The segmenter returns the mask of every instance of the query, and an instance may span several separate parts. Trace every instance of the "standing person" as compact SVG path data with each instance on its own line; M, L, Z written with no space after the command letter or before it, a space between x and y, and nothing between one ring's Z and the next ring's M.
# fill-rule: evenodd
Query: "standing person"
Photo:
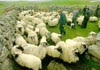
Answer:
M85 13L87 8L88 8L86 4L85 7L84 6L82 13L83 11L83 16Z
M79 10L77 9L73 11L72 23L74 23L73 29L74 28L75 29L77 17L79 16Z
M86 28L87 27L87 23L89 19L90 15L90 11L89 8L86 8L86 12L84 14L84 18L82 22L82 28Z
M99 16L99 12L100 8L98 4L95 12L95 16L98 17Z
M63 11L60 11L58 12L60 16L59 21L58 20L59 26L60 34L65 35L66 33L65 28L64 30L64 26L67 22L67 21L66 17L64 13L61 12Z

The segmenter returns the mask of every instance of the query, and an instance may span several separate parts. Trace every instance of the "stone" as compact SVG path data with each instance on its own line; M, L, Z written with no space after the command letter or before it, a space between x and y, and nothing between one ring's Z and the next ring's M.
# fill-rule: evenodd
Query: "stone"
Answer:
M5 47L1 48L0 49L1 49L0 56L0 63L2 63L7 57L9 53L8 49Z
M57 61L52 60L47 67L48 70L67 70L65 66L61 63L55 62Z

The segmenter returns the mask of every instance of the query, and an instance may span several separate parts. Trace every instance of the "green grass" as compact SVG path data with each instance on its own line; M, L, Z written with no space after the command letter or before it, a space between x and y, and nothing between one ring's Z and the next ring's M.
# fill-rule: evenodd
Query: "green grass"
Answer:
M67 33L66 35L62 37L62 40L65 40L70 38L70 39L74 38L78 36L84 36L84 37L88 36L89 32L93 31L97 33L98 32L99 32L97 23L98 23L98 21L96 22L88 22L87 27L86 29L82 29L81 26L78 25L77 24L75 29L70 29L68 25L65 25L65 29ZM47 26L47 27L49 31L59 33L59 26L53 27L51 27Z

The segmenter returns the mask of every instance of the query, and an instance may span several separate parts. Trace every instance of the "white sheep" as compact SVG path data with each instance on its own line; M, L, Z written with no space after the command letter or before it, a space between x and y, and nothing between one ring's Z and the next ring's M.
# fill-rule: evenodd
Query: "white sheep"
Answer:
M84 16L79 16L77 19L78 25L82 25L83 20L84 18Z
M56 17L55 19L49 20L48 25L51 26L57 26L58 23L58 19Z
M23 53L24 52L26 54L30 54L35 56L41 59L41 61L44 57L45 59L46 53L46 45L45 47L43 43L43 47L42 44L38 46L37 46L33 44L27 44L22 46L24 49Z
M56 47L57 45L59 49L59 46L62 50L62 53L60 55L60 59L61 59L66 62L71 63L76 63L79 59L79 57L75 54L77 53L81 54L85 51L86 47L87 46L83 46L85 45L81 42L77 42L69 39L67 40L66 41L66 42L61 41L57 43Z
M38 37L36 32L31 30L28 32L27 42L33 44L37 45L38 43Z
M95 16L90 16L89 21L94 22L95 22L99 19Z
M24 50L21 46L17 45L14 45L11 50L11 54L13 55L17 52L22 52Z
M59 43L57 42L61 41L61 34L59 34L54 32L52 33L51 34L51 40L55 43Z
M48 55L54 58L59 58L61 53L57 50L57 46L56 46L50 45L52 46L49 46L45 49L47 49L47 55Z
M72 39L73 40L78 42L82 42L86 43L86 38L84 37L78 36Z
M40 28L39 32L41 36L50 36L50 33L46 27L41 27L43 28Z
M18 33L22 35L23 35L25 30L23 25L22 25L21 21L17 21L16 28L16 33Z
M86 36L86 41L87 45L91 45L96 44L97 39L96 41L96 39L97 33L96 33L92 31L91 31L87 37Z
M15 60L19 65L24 66L33 70L37 70L42 69L42 67L41 60L37 57L33 55L21 53L22 52L18 52L13 55Z
M23 38L24 37L19 34L14 34L16 35L15 42L16 45L22 45L27 44L26 40Z

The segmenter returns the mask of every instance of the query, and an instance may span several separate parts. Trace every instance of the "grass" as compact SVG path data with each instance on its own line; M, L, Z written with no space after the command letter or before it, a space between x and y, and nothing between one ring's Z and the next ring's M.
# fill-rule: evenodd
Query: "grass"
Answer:
M71 38L69 39L74 38L78 36L84 36L84 37L88 36L89 32L93 31L97 33L99 32L97 23L98 23L98 21L96 22L88 22L87 27L86 29L82 29L81 26L78 25L77 24L75 29L70 29L68 25L65 25L65 29L67 34L61 38L63 39L61 40L65 40ZM47 27L49 31L59 33L59 26L58 25L55 27L51 27L47 26Z

